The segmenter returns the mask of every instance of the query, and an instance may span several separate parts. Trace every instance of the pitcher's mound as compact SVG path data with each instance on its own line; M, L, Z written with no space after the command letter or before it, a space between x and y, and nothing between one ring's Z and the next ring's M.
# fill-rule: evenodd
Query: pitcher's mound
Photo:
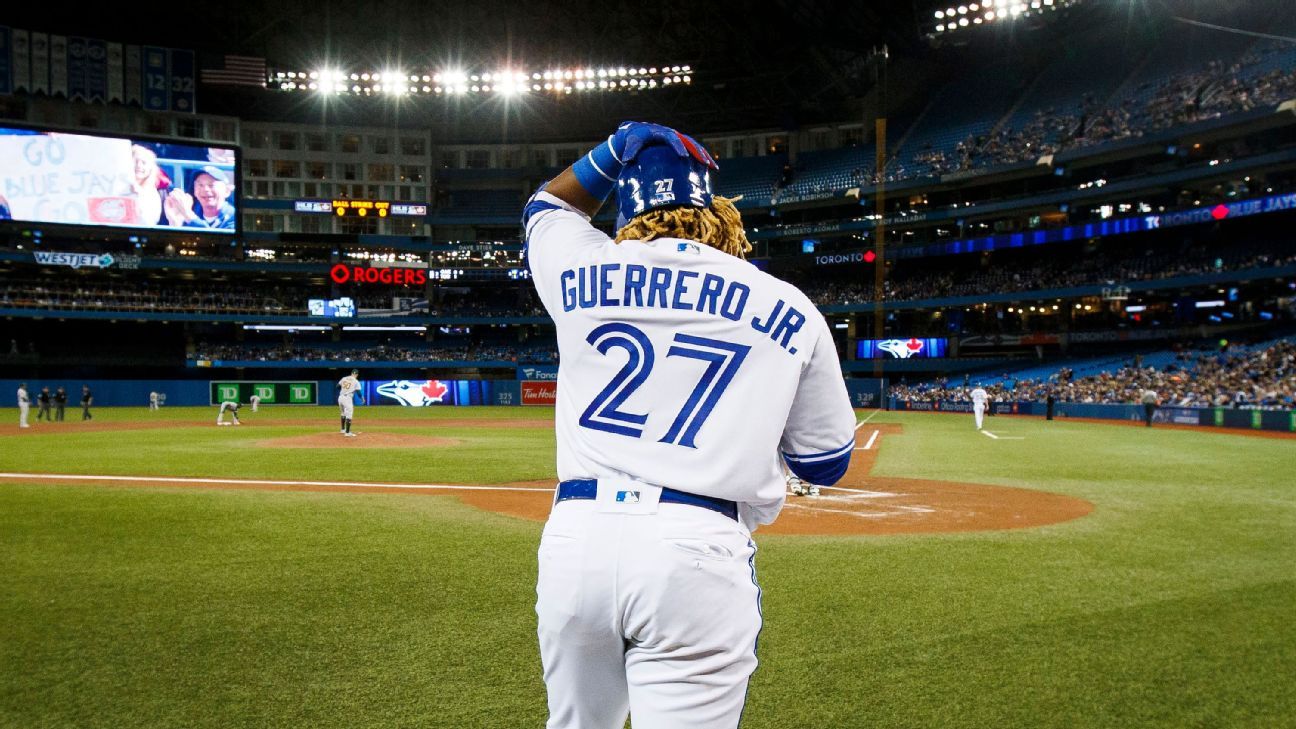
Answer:
M396 433L357 433L355 437L348 437L336 432L276 438L258 441L257 446L272 448L308 448L312 449L355 448L427 448L453 446L463 442L458 439Z

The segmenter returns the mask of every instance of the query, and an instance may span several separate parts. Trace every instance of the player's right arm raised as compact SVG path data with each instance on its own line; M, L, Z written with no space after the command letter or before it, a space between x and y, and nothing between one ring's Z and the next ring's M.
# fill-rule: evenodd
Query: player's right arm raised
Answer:
M716 165L704 149L690 138L664 126L638 122L625 122L615 132L554 178L541 186L526 204L523 214L524 252L527 267L536 283L542 302L552 311L549 291L554 289L550 284L577 256L610 243L609 237L590 224L590 220L611 193L626 162L651 142L668 144L683 156L693 155L705 164Z

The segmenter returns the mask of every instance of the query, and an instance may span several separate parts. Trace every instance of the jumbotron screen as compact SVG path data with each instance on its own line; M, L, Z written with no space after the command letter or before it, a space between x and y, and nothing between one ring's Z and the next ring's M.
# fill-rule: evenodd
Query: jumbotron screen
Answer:
M856 358L863 359L885 358L889 359L942 358L947 356L947 340L943 338L894 338L892 339L870 339L858 340Z
M236 235L238 227L237 152L235 147L215 147L146 139L69 133L0 125L0 218L33 223L84 225Z

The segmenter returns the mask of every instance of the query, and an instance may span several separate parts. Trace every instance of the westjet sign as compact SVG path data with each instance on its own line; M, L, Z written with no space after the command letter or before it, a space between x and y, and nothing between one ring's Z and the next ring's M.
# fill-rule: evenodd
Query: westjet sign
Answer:
M62 252L33 251L33 255L37 263L43 265L51 265L66 266L76 269L82 267L107 268L115 262L113 256L109 254L89 254Z

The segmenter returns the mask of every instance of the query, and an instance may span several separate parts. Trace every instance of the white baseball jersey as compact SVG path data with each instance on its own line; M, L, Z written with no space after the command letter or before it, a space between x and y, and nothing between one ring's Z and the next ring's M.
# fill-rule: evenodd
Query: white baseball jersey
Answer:
M339 398L344 398L351 399L355 393L360 389L360 384L357 378L351 375L343 377L338 383L339 391Z
M971 393L971 397L974 405L980 407L984 408L988 398L988 393L980 387L976 387Z
M25 405L29 405L29 397L26 389L21 387L17 389L17 401L20 406Z
M743 521L750 525L774 521L786 491L778 454L801 476L814 483L834 483L844 470L854 445L854 418L829 326L803 292L742 260L693 241L673 239L618 244L588 223L589 218L556 197L541 191L527 210L527 260L541 301L555 321L560 354L556 421L559 479L618 477L738 502Z
M221 404L219 412L222 414L228 411L237 411L239 408L239 404L233 401L226 401Z

